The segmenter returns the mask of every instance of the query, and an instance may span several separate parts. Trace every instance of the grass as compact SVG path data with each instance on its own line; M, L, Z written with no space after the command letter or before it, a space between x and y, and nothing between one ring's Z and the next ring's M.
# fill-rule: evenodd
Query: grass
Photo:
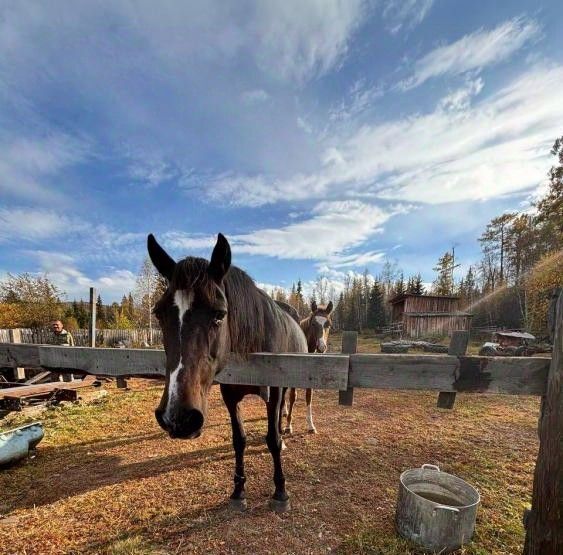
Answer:
M185 553L322 553L399 555L417 553L415 548L395 535L393 523L398 477L403 470L425 463L436 464L476 485L482 496L474 540L458 553L468 555L521 553L523 541L522 512L530 499L533 469L537 452L538 397L458 395L453 411L436 409L436 393L365 390L356 391L354 407L339 407L335 391L314 392L314 412L318 435L306 434L303 394L299 392L294 423L295 434L286 440L289 449L284 452L284 464L293 510L280 516L269 511L267 505L272 489L271 459L263 440L266 429L265 411L259 398L249 398L243 403L248 439L246 468L249 510L242 514L229 511L227 500L232 485L233 459L228 417L216 387L212 391L208 421L203 436L195 441L172 441L158 427L152 415L161 393L161 386L147 380L131 380L131 392L108 387L108 396L80 405L71 404L36 415L16 412L0 422L0 430L39 419L44 423L46 433L34 458L0 472L0 553L146 555Z

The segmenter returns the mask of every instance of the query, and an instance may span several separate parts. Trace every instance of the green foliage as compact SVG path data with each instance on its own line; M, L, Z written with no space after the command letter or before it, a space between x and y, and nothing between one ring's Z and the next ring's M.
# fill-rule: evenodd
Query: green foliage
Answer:
M453 271L454 259L452 253L446 251L439 259L437 265L434 269L438 274L437 278L433 283L433 293L439 295L452 295L454 288Z

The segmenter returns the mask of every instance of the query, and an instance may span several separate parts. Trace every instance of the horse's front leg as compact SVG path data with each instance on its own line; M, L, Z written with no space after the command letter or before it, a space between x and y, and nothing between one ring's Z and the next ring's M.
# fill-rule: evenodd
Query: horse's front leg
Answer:
M270 501L270 507L277 512L284 512L290 509L289 497L285 488L285 477L283 473L281 461L282 440L279 423L281 407L283 400L282 389L272 387L270 390L270 397L267 405L268 421L267 444L273 460L274 468L274 477L275 491Z
M292 433L292 415L294 406L296 399L296 388L290 388L289 393L289 407L287 417L287 424L285 429L285 433L290 434Z
M308 388L306 391L306 404L307 416L306 414L308 429L309 433L317 433L316 427L313 422L312 409L312 389Z
M246 510L247 504L245 490L245 484L246 480L244 468L244 452L246 445L246 436L239 407L239 403L242 398L239 392L230 387L225 385L221 385L221 392L230 416L232 429L232 440L235 453L235 461L234 490L230 497L230 502L232 507L238 510Z

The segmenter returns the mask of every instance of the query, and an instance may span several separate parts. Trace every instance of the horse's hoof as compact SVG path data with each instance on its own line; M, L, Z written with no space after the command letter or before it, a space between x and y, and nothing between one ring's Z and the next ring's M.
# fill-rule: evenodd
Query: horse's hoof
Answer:
M313 434L317 434L317 429L315 427L308 429L308 433Z
M247 500L244 498L230 498L229 502L230 508L234 511L240 512L244 512L247 508Z
M293 431L292 426L287 426L284 430L284 434L292 434Z
M279 500L274 498L270 498L269 505L270 509L277 513L281 513L288 512L291 508L289 498L285 500Z

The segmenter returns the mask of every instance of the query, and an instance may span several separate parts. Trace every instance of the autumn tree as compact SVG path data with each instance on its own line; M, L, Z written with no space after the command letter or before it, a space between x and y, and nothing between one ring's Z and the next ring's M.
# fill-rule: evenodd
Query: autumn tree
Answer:
M39 327L47 325L51 320L62 317L63 307L61 299L62 293L55 284L50 281L47 276L36 276L26 273L15 275L8 273L5 279L0 282L0 301L3 305L1 312L5 315L3 325L10 324L10 327Z
M547 194L540 200L535 205L537 212L535 219L538 229L540 239L543 245L543 252L555 252L563 249L563 136L556 140L551 150L551 154L557 157L558 164L551 168L548 175L549 179L549 188Z

